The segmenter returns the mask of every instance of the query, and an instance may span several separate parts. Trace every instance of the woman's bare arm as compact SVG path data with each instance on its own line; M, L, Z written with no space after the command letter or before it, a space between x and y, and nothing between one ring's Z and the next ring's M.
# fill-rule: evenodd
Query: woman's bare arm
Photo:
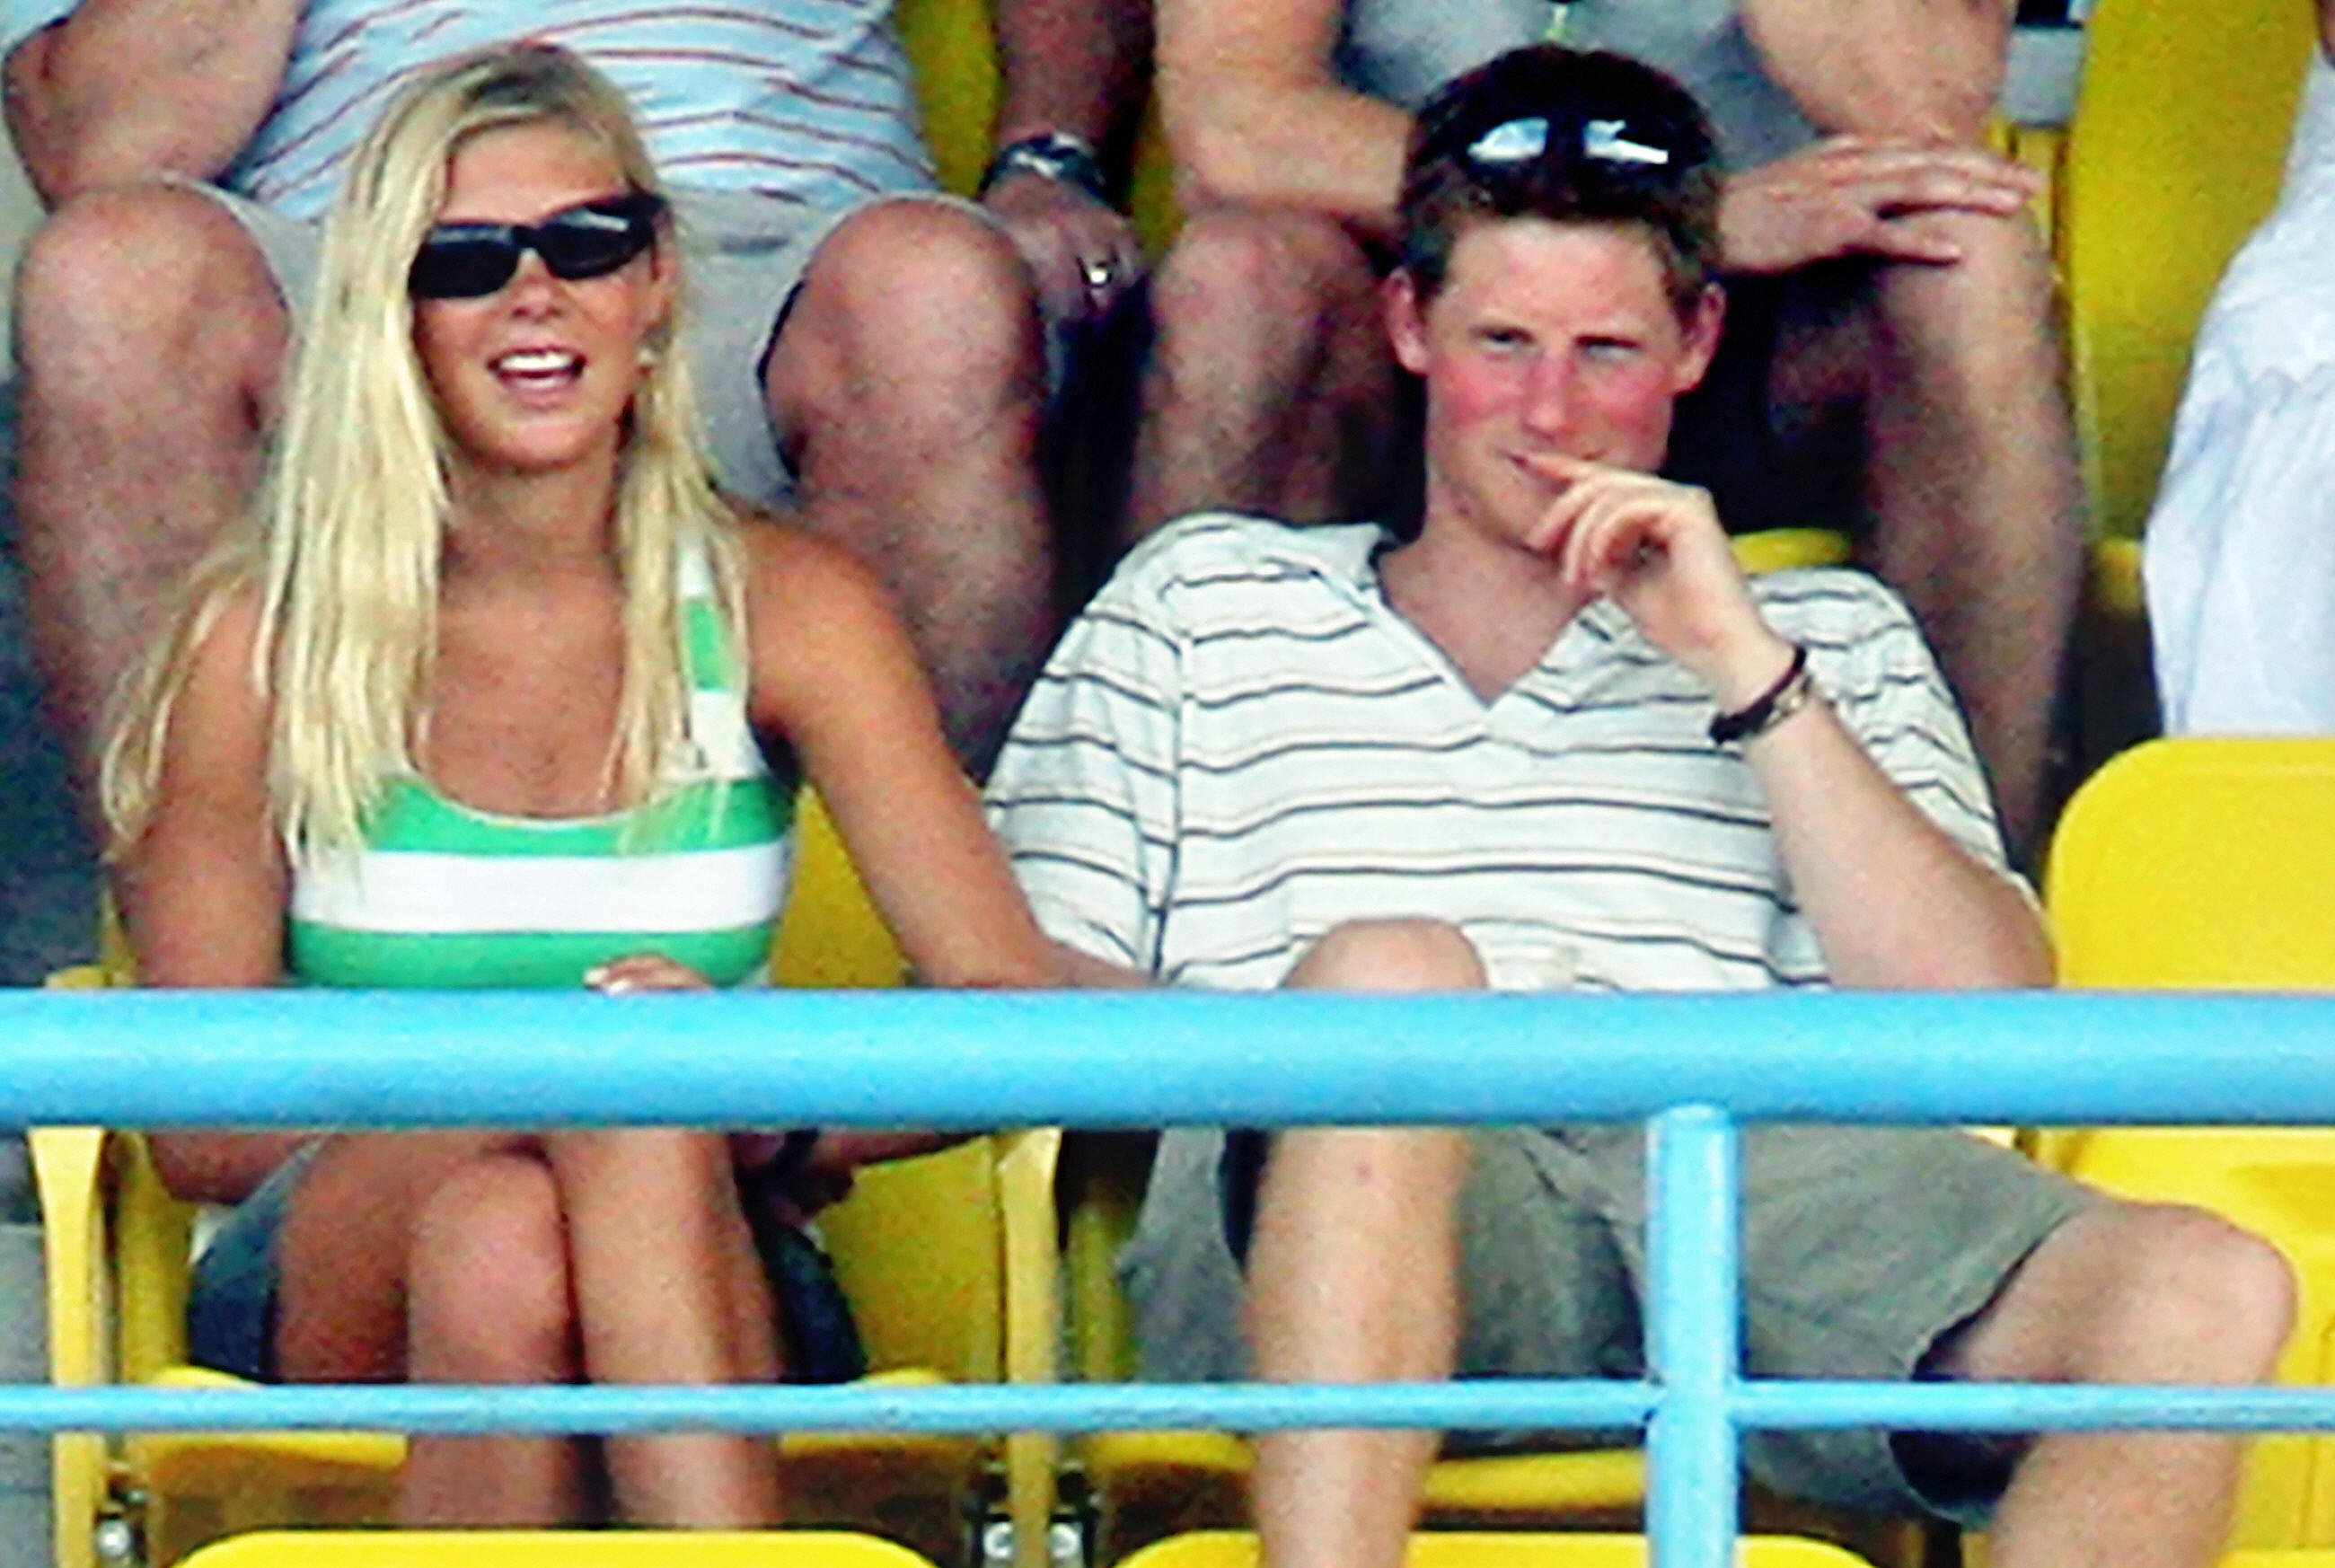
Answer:
M269 707L250 674L259 613L256 594L233 602L194 654L194 664L173 712L154 809L145 833L120 857L114 881L142 985L223 989L268 986L280 978L286 874L266 791ZM232 1202L249 1195L306 1134L158 1133L151 1140L157 1165L170 1191L185 1199Z

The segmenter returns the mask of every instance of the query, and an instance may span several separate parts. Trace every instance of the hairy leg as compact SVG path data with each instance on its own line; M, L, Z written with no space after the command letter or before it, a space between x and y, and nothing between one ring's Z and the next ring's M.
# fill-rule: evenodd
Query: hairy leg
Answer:
M1221 209L1197 215L1187 223L1152 282L1155 344L1147 371L1128 529L1137 538L1177 515L1224 507L1304 521L1354 516L1378 502L1384 489L1395 372L1380 319L1375 274L1357 243L1334 220L1298 212Z
M1942 1369L1956 1376L1981 1379L2236 1385L2267 1379L2291 1328L2294 1286L2286 1263L2270 1245L2201 1210L2107 1204L2069 1221L2022 1264L1993 1304L1955 1337ZM2019 1465L1996 1515L1990 1559L2003 1568L2201 1568L2220 1559L2236 1478L2241 1440L2219 1434L2117 1432L2051 1434L2036 1440Z
M562 1199L585 1374L594 1382L705 1385L770 1381L780 1372L776 1313L738 1196L727 1139L720 1135L668 1129L550 1133L544 1142ZM745 1528L774 1524L780 1505L775 1447L767 1437L746 1433L612 1438L606 1448L618 1512L628 1521L645 1524Z
M416 1221L408 1268L408 1374L416 1382L558 1384L575 1381L581 1370L559 1191L548 1167L535 1150L485 1155L452 1173L426 1201ZM588 1522L591 1502L587 1453L583 1439L514 1437L416 1437L401 1477L397 1519L408 1526L470 1527L569 1524Z
M1450 1375L1459 1335L1457 1207L1470 1160L1468 1136L1456 1130L1332 1128L1292 1131L1276 1137L1261 1186L1248 1272L1248 1335L1258 1377L1266 1380L1332 1383L1432 1379ZM1280 1568L1400 1568L1422 1478L1440 1439L1432 1430L1325 1429L1268 1433L1259 1438L1254 1503L1268 1564ZM1291 987L1381 991L1480 989L1486 977L1472 946L1455 929L1429 922L1370 922L1342 926L1326 934L1290 975Z
M970 215L929 203L887 202L854 215L819 247L767 366L766 389L774 426L799 478L806 523L869 560L893 589L935 683L952 742L974 773L984 772L1055 632L1052 552L1036 455L1043 389L1038 321L1028 272L1006 237Z
M65 206L33 237L19 275L15 323L24 381L21 466L15 491L28 582L27 611L50 705L85 806L90 805L102 711L115 683L142 651L198 557L247 498L257 470L259 433L273 399L286 338L286 313L265 266L242 229L213 201L188 190L158 185L102 190Z
M1875 566L1914 607L1966 711L2015 852L2032 855L2045 834L2050 723L2081 583L2084 511L2069 416L2062 396L2060 355L2049 324L2050 279L2047 257L2025 216L1937 215L1934 220L1963 250L1953 266L1884 266L1874 282L1876 369L1867 404L1870 495L1879 521L1874 541Z

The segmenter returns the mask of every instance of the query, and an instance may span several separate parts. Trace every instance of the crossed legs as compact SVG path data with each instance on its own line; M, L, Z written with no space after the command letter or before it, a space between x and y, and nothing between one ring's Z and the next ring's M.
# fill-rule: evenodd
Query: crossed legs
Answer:
M291 1379L715 1384L774 1380L780 1371L777 1314L740 1204L725 1137L659 1129L520 1135L406 1134L354 1136L328 1143L302 1183L282 1237L276 1350L281 1371ZM496 1437L417 1438L401 1482L400 1516L410 1524L544 1524L588 1519L598 1490L590 1449L573 1439ZM780 1506L774 1452L766 1438L744 1434L615 1438L601 1445L615 1513L634 1523L744 1528L775 1522Z
M1328 1129L1288 1133L1276 1140L1262 1182L1247 1273L1246 1331L1256 1374L1266 1380L1340 1382L1432 1379L1452 1371L1458 1335L1458 1195L1469 1168L1464 1136L1446 1130ZM1971 1379L2238 1385L2267 1379L2291 1328L2293 1288L2284 1262L2271 1246L2200 1210L2102 1201L2059 1226L2010 1275L1992 1302L1936 1350L1938 1370ZM2235 1482L2238 1440L2207 1434L2114 1433L2044 1436L2027 1447L1997 1510L1991 1559L2010 1568L2063 1568L2091 1563L2199 1568L2218 1557ZM1260 1440L1254 1507L1273 1568L1397 1568L1435 1436L1416 1432L1318 1431L1270 1434ZM1473 950L1455 930L1429 922L1381 922L1333 930L1293 974L1291 984L1381 990L1467 989L1483 983Z

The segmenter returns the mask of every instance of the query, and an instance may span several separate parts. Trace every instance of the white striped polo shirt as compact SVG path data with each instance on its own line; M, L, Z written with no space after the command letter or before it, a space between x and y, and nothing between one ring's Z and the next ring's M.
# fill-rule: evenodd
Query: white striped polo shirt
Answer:
M571 820L521 818L479 810L448 798L418 776L392 779L358 852L296 867L286 938L286 972L300 982L345 987L575 987L593 965L650 951L692 966L721 986L760 979L790 881L792 779L773 779L746 721L744 673L703 562L684 565L683 608L692 693L688 735L702 767L655 803L626 811Z
M1386 537L1373 526L1293 528L1215 513L1165 528L1130 558L1066 635L1022 713L988 789L992 816L1042 924L1055 938L1174 982L1227 989L1271 988L1328 928L1353 918L1429 917L1458 924L1483 952L1496 986L1618 991L1726 990L1825 983L1822 955L1779 862L1762 792L1745 760L1708 740L1712 703L1698 679L1646 643L1619 607L1601 600L1578 615L1536 668L1488 705L1381 594L1374 556ZM1986 786L1960 719L1910 615L1888 590L1859 573L1810 570L1755 578L1754 594L1778 632L1808 647L1815 679L1881 769L1952 837L1992 867L2004 864Z
M792 205L825 208L853 204L873 194L930 188L933 167L921 141L909 69L891 29L889 0L307 0L274 106L219 183L295 218L320 218L336 191L341 166L396 89L419 70L461 52L527 39L564 44L608 75L628 96L664 179L680 186L761 192ZM5 0L0 42L6 49L73 9L74 0Z

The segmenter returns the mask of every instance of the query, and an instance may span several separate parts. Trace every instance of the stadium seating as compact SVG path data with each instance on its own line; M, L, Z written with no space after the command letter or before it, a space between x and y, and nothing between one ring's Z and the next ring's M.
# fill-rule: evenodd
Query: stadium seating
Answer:
M1018 1210L1048 1213L1043 1244L1051 1250L1051 1133L977 1138L940 1154L865 1170L849 1199L822 1215L822 1229L878 1376L896 1381L984 1380L1051 1372L1051 1301L1016 1303L1025 1339L1008 1344L1006 1208L1016 1186L1029 1192ZM135 1134L42 1128L34 1137L51 1242L51 1311L57 1379L226 1388L236 1379L185 1365L184 1302L191 1209L168 1195ZM82 1568L96 1517L108 1510L131 1515L158 1564L228 1532L284 1524L354 1524L384 1517L404 1443L386 1434L139 1434L123 1441L111 1495L92 1439L59 1450L59 1539L62 1568ZM795 1520L874 1528L948 1561L959 1553L989 1451L972 1438L803 1434L781 1447ZM807 797L797 883L773 964L782 982L838 987L897 984L904 968L816 800ZM1013 1449L1010 1480L1018 1519L1040 1540L1052 1498L1050 1445L1025 1439ZM1052 1283L1043 1264L1019 1278Z
M2076 795L2054 840L2045 889L2063 984L2078 988L2329 990L2335 982L2335 739L2185 739L2150 742L2113 760ZM2276 1241L2301 1282L2298 1331L2279 1369L2282 1381L2335 1382L2335 1132L2314 1129L2097 1129L2046 1133L2035 1146L2043 1162L2126 1196L2202 1205ZM2323 1438L2280 1436L2258 1440L2251 1454L2234 1542L2249 1547L2335 1546L2335 1447Z

